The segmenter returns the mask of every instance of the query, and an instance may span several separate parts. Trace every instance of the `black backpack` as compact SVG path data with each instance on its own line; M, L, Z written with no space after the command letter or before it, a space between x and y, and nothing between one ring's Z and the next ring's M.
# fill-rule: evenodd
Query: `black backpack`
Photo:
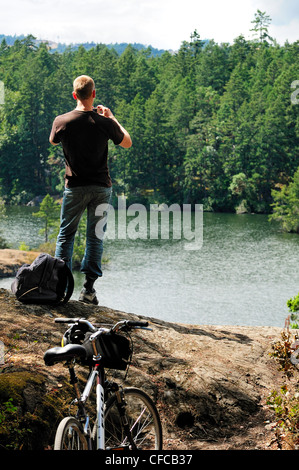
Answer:
M16 277L11 285L11 289L19 301L26 303L41 304L53 304L66 303L70 298L73 292L74 286L74 281L72 273L66 264L62 259L57 258L45 253L41 253L32 263L31 265L27 264L22 265L17 272Z

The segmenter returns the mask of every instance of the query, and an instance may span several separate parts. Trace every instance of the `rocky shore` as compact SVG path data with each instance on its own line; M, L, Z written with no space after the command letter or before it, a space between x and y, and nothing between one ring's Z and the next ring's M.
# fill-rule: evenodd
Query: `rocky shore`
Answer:
M39 252L31 251L24 251L13 249L0 249L0 278L2 278L14 276L17 270L21 265L26 264L31 264L34 259L38 256Z

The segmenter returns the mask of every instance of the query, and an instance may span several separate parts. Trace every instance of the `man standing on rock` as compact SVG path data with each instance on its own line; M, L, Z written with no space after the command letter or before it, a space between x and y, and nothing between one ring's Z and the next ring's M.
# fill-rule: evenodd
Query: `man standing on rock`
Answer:
M101 105L94 109L93 105L96 93L93 79L83 74L75 79L73 85L73 96L77 103L76 108L72 111L56 117L53 124L49 140L52 145L62 144L66 164L65 183L61 213L60 231L57 239L55 256L65 260L71 269L71 264L75 234L81 217L87 207L86 247L84 256L81 264L81 270L85 275L85 282L79 300L87 303L98 304L94 284L95 280L102 275L101 263L103 250L103 240L96 236L96 225L102 217L94 215L98 205L110 202L112 186L108 168L108 142L110 138L115 144L125 148L131 147L132 143L129 133L122 127L112 113L110 109Z

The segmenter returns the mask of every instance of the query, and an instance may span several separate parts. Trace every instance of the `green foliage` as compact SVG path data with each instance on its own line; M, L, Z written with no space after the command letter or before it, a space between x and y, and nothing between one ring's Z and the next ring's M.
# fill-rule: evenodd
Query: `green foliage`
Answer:
M27 372L19 371L16 373L10 373L0 374L0 432L1 450L30 450L30 441L41 437L42 421L36 414L29 411L24 402L24 389L29 382L36 389L42 389L43 378L36 371L32 372Z
M254 28L250 30L253 31L258 35L261 42L269 40L271 41L273 40L268 34L268 27L271 22L271 18L267 14L266 16L266 12L262 12L258 9L256 14L255 12L255 19L251 22L254 24Z
M299 292L297 295L287 301L287 305L289 310L289 312L291 312L290 318L292 322L290 325L292 329L299 329L299 314L297 313L299 310Z
M272 193L274 201L273 206L273 214L268 218L271 220L279 221L282 227L286 231L299 233L299 167L294 175L294 176L290 183L282 186L280 190L273 190Z
M298 315L299 307L299 293L287 301L287 305L291 313L290 320L294 322L290 324L291 330L287 329L281 333L281 338L273 343L270 355L276 362L280 371L284 374L286 382L279 390L273 390L268 398L267 403L274 412L277 420L276 426L276 436L280 446L283 447L283 442L287 442L288 448L298 448L299 442L299 402L298 379L298 363L299 340L297 331L299 327ZM295 378L295 383L290 381Z
M47 252L53 256L55 255L55 249L56 245L55 242L59 229L60 220L59 215L60 209L58 201L55 201L48 193L42 201L38 212L33 213L34 216L40 218L44 221L44 228L41 229L40 233L45 235L45 242L38 247L39 251ZM84 254L86 244L86 240L85 236L86 232L86 211L80 220L77 232L76 231L72 263L74 269L79 268ZM19 248L20 250L24 250L28 249L25 244L21 244Z
M279 365L279 370L283 372L288 383L284 383L279 391L273 389L267 400L267 405L274 411L277 420L276 427L276 435L280 448L283 448L283 442L286 442L289 449L293 449L298 448L299 442L299 405L298 380L298 365L292 361L293 354L298 355L297 351L299 342L297 334L292 334L287 330L282 332L280 340L275 342L272 346L272 351L270 354ZM293 377L297 383L292 384L290 380Z
M291 333L287 331L283 331L281 334L281 340L275 342L272 346L272 351L270 354L271 357L273 357L279 366L279 370L283 371L284 375L289 378L293 376L294 372L294 367L291 361L291 356L294 351L292 347L294 340L292 337Z
M52 198L48 193L42 201L38 212L33 213L33 216L40 218L44 221L44 228L40 229L40 234L45 234L45 242L48 242L49 237L57 235L57 231L59 227L59 214L60 210L59 203Z
M22 448L22 444L23 440L27 438L28 435L31 431L25 428L20 425L21 420L18 413L18 407L14 405L12 397L0 405L0 423L1 431L0 435L10 435L10 442L5 445L6 450L18 450Z
M133 147L126 151L113 145L109 146L109 165L116 195L125 192L129 201L148 203L202 203L211 210L228 211L244 209L254 212L270 212L277 185L287 185L298 166L299 142L299 107L291 103L291 83L299 77L298 43L280 46L268 36L269 17L259 10L253 21L253 30L258 39L247 40L241 35L231 44L202 41L197 31L192 32L190 41L183 41L177 52L154 55L149 51L129 45L119 54L112 48L102 44L89 47L82 46L53 53L43 44L37 44L31 36L17 41L9 48L2 42L0 49L0 78L5 84L5 105L0 107L0 169L1 193L9 202L25 203L33 197L45 193L52 195L63 190L64 158L61 146L53 147L49 145L48 138L55 115L70 111L75 104L71 94L72 82L76 75L86 73L94 78L97 90L96 102L109 106L119 120L130 132L133 142ZM234 190L237 175L242 175L245 186L242 194ZM279 205L284 203L281 199L273 201Z
M6 216L6 211L5 204L3 198L0 197L0 221L4 219ZM0 249L4 249L9 247L8 243L7 242L3 236L1 236L1 230L0 233Z
M73 254L72 262L74 269L79 268L81 264L81 262L83 258L86 245L86 240L85 236L86 230L86 213L84 213L79 223L77 233L76 231L75 240Z
M6 449L14 450L18 448L22 439L24 435L24 431L20 431L19 426L18 407L13 404L13 400L11 397L0 406L0 418L1 434L11 434L11 440L10 444L7 444Z
M296 392L295 394L291 394L286 385L281 387L280 391L273 391L268 398L267 403L270 408L274 410L276 416L278 428L280 432L276 432L278 439L282 441L287 441L289 449L297 449L299 442L299 434L298 430L299 424L299 394Z
M297 312L299 309L299 292L295 297L290 299L287 301L287 305L290 311L293 312Z
M23 240L20 244L18 249L22 251L27 251L29 250L29 246L27 245L26 244Z

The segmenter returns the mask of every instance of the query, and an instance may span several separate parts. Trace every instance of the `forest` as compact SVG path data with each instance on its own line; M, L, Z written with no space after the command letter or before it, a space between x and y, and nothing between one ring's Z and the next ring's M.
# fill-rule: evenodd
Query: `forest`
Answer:
M0 108L0 197L8 204L26 204L36 196L61 195L63 190L64 160L61 146L53 147L49 144L49 135L54 117L73 109L72 84L75 77L83 73L94 77L97 93L95 104L109 106L117 118L131 134L133 145L128 151L113 145L109 146L109 166L114 188L114 195L125 194L129 201L148 205L154 203L203 204L205 210L239 212L270 213L279 206L279 217L283 213L289 186L294 184L294 176L299 166L299 42L280 44L268 35L269 17L258 10L252 23L252 39L248 40L241 34L232 44L201 40L199 32L193 31L189 41L183 41L178 51L152 55L150 48L138 50L129 44L121 54L103 44L98 44L88 50L82 45L74 50L69 47L62 52L52 52L45 42L37 44L31 34L9 46L3 38L0 47L0 80L4 85L5 99ZM298 212L299 192L299 177L298 184L296 206Z

